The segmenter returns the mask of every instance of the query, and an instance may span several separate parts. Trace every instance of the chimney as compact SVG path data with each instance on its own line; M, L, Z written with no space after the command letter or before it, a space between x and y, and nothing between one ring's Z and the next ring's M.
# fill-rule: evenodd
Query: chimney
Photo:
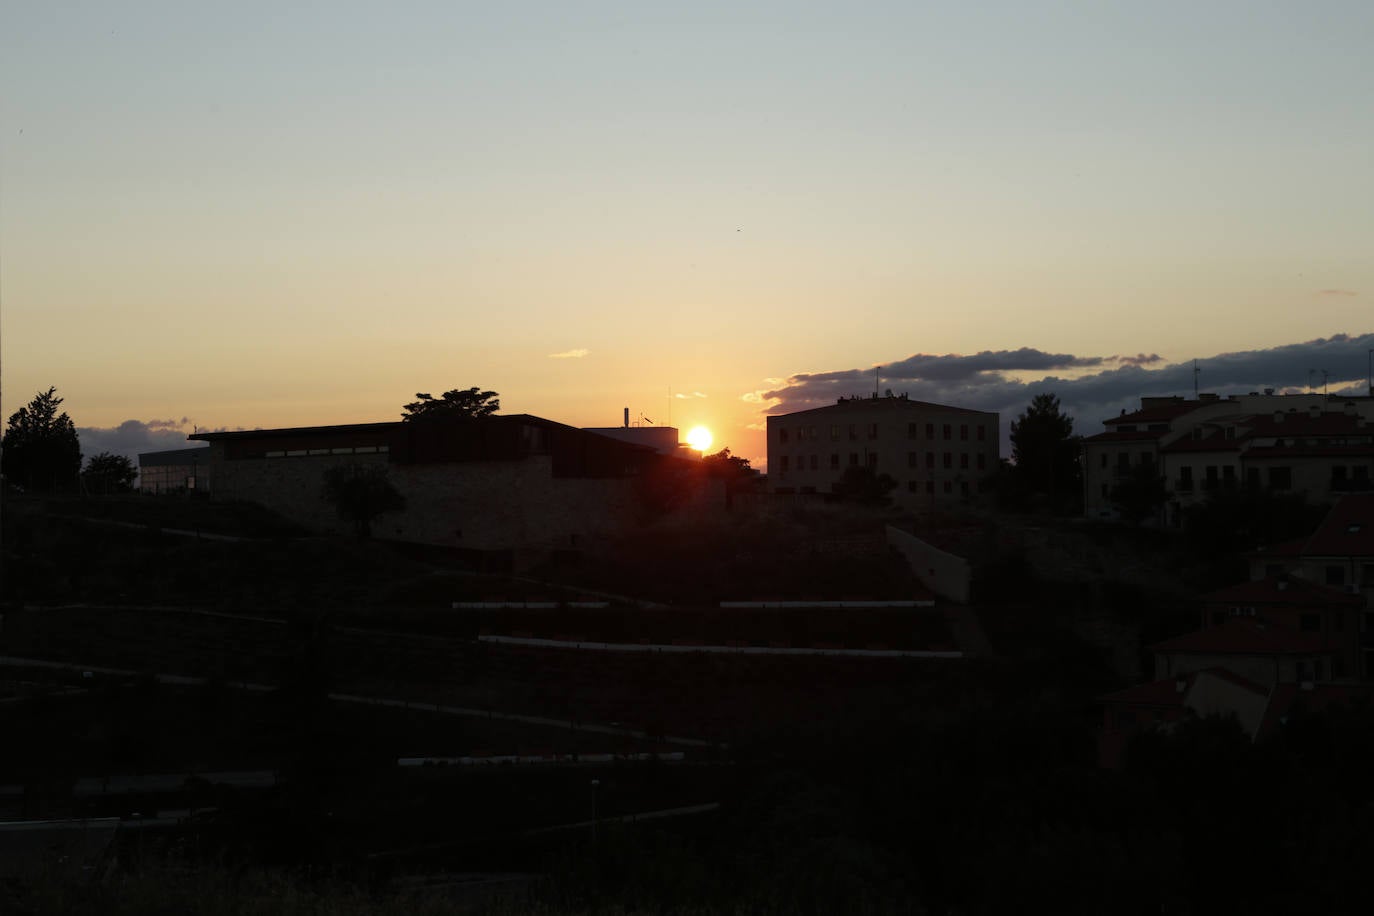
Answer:
M629 428L630 424L629 413L629 408L625 407L623 410L623 423L625 428Z
M1271 387L1267 387L1263 389L1266 396L1273 396L1275 389Z

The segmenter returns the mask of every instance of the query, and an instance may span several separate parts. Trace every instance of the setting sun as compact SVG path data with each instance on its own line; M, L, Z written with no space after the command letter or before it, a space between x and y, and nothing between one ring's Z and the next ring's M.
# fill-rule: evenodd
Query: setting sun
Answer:
M686 437L687 443L694 449L704 453L713 444L713 436L709 429L703 426L696 426L689 431Z

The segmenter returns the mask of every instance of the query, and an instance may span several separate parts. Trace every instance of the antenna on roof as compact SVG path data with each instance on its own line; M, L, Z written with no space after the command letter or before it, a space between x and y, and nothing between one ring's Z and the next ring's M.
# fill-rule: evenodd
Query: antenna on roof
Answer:
M875 366L875 380L874 397L877 398L879 394L880 376L881 366Z
M1194 385L1194 392L1195 400L1198 399L1199 385L1198 380L1201 370L1196 359L1195 358L1193 367Z

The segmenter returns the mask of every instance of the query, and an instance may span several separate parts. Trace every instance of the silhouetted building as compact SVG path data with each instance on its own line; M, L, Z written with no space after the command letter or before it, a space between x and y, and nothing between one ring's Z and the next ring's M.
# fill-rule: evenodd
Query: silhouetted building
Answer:
M196 434L190 438L206 441L215 498L252 500L314 530L336 533L351 530L321 494L326 470L341 465L379 465L387 467L389 481L407 501L404 511L379 517L374 527L379 537L508 554L516 565L551 551L578 547L580 539L610 533L643 514L646 483L669 459L644 446L627 443L530 415L503 415L477 419L428 420Z
M914 510L959 503L977 496L980 482L997 471L999 462L999 414L919 401L890 395L883 397L840 399L836 404L767 418L768 479L773 493L829 494L848 468L866 468L898 481L891 495L895 505Z
M191 490L208 491L211 483L207 458L210 452L205 446L145 453L138 455L139 490L146 493L161 494Z

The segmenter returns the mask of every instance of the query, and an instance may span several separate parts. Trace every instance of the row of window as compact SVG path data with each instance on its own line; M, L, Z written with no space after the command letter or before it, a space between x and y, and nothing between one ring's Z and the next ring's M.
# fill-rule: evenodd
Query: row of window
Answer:
M264 453L264 457L272 458L333 455L386 453L390 451L388 444L378 446L369 446L280 450L268 451Z
M780 456L780 471L786 472L794 468L799 471L820 469L820 456L816 454L796 455L794 464L792 456L784 455ZM941 456L940 466L946 469L953 469L955 465L955 453L945 452ZM960 452L957 459L959 469L966 470L971 468L969 452ZM907 468L917 468L921 466L918 452L907 452ZM936 453L928 451L924 455L924 467L932 470L936 468ZM829 457L829 470L839 470L841 466L841 453L831 453ZM982 471L987 469L986 453L980 452L974 456L976 469ZM878 466L878 453L867 451L865 461L867 466L876 470ZM848 457L848 466L855 467L861 464L859 452L849 452Z
M845 437L852 442L862 439L875 440L880 437L880 423L858 424L852 423L847 425L833 424L829 426L829 441L840 441ZM779 442L786 443L793 437L798 441L819 441L819 428L814 425L793 427L778 427ZM954 424L942 424L940 429L943 440L949 441L954 439ZM922 424L911 422L907 424L907 439L917 439ZM975 441L984 442L987 437L987 426L975 425L973 429ZM962 441L970 441L970 424L958 424L958 438ZM924 438L931 440L936 439L936 423L924 423Z

